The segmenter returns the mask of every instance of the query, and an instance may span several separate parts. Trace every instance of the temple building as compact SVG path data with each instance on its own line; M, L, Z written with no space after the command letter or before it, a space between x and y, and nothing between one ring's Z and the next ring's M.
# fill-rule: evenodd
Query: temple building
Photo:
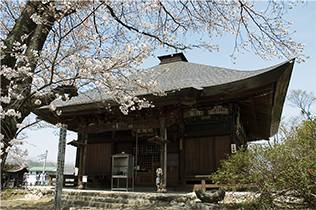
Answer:
M151 68L149 72L155 72L157 84L166 94L162 96L156 95L151 92L141 93L141 97L145 97L156 106L132 111L125 115L118 109L119 105L114 103L103 93L98 90L91 90L77 96L66 102L53 102L57 108L63 112L59 117L44 106L35 112L40 118L50 123L55 124L60 122L68 125L67 129L78 133L78 140L70 143L77 147L76 166L79 170L79 183L82 176L87 176L87 187L108 189L113 181L113 175L123 176L128 174L121 168L114 167L128 167L128 165L113 165L113 155L120 155L132 158L133 186L138 187L155 186L156 168L167 170L166 177L168 187L181 187L199 182L217 169L221 161L249 142L258 140L267 139L275 134L278 130L281 115L294 63L294 59L267 68L251 71L242 71L190 63L182 53L160 56L160 64ZM111 110L107 107L111 104Z

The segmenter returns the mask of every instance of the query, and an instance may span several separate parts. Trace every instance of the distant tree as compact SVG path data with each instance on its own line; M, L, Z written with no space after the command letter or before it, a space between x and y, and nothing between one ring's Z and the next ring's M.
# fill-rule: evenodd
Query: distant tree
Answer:
M299 109L302 115L307 119L311 120L313 116L315 113L313 114L311 110L312 105L316 103L316 98L314 94L312 92L308 93L307 91L298 89L299 90L292 90L289 95L288 97L288 101L292 104L291 105Z
M3 165L7 156L7 152L17 137L17 133L23 121L32 111L41 106L50 104L51 110L58 115L63 114L50 103L57 98L67 99L76 95L78 89L100 88L121 105L121 110L125 113L131 108L140 108L150 106L148 102L135 97L137 90L150 88L154 85L154 81L142 81L141 77L127 77L138 72L137 66L157 48L163 47L175 50L184 50L202 47L213 51L218 49L218 44L214 42L215 38L229 33L233 38L233 59L238 52L249 49L262 58L268 59L275 56L288 58L297 57L303 59L302 53L303 45L291 39L290 23L283 19L283 14L295 4L290 2L274 1L260 2L257 7L254 3L242 0L236 1L161 1L157 0L147 1L112 1L108 0L92 1L25 1L2 0L0 4L1 64L1 105L0 109L1 125L1 160Z
M291 193L298 197L302 197L309 206L315 208L316 206L316 116L310 109L315 101L313 93L309 93L299 90L293 90L289 95L288 100L300 109L305 118L295 125L290 124L289 128L287 124L283 124L282 133L282 140L270 145L252 145L248 151L239 151L231 156L231 158L222 162L220 168L212 177L214 181L224 184L232 184L236 186L251 184L255 186L262 195L263 201L266 205L271 205L275 197Z

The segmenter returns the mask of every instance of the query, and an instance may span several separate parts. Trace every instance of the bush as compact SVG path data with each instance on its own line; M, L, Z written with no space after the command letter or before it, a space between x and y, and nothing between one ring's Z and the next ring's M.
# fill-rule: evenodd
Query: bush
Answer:
M246 150L239 150L238 152L232 155L231 156L228 160L224 161L221 162L220 168L216 173L212 175L212 180L216 182L218 182L222 184L236 186L234 187L239 188L240 186L247 185L253 183L253 175L249 169L252 167L252 163L254 158L254 154L252 151Z
M304 198L309 205L315 205L314 196L316 193L316 136L316 119L301 122L298 127L288 134L282 143L271 145L255 145L246 151L240 150L234 154L227 160L222 162L219 170L212 175L212 179L216 182L222 184L240 185L243 184L253 184L261 194L265 202L272 202L273 197L288 192L292 192L299 196Z

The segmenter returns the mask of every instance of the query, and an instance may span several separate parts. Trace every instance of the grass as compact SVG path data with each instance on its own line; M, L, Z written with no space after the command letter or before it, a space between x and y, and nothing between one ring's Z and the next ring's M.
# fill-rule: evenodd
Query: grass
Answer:
M23 189L6 189L1 191L1 196L0 209L5 209L9 210L14 209L44 209L46 210L53 209L53 198L51 197L44 197L40 199L36 200L32 199L25 199L24 196L28 193L27 190Z
M27 195L27 191L23 189L2 189L1 192L1 200L8 200L10 199L23 197L26 193Z

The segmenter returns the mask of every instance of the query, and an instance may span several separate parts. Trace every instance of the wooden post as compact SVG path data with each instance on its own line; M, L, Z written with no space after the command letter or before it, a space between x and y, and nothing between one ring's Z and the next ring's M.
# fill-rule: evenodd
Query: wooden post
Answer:
M77 187L78 189L82 189L83 188L82 177L83 173L82 172L82 168L83 152L83 145L79 145L78 150L79 151L78 156L79 154L78 160L79 158L78 163L78 183ZM78 141L79 139L80 143L84 143L83 136L83 134L82 133L78 133Z
M206 184L205 179L202 179L201 182L201 188L204 193L206 190Z
M138 133L136 129L135 139L136 139L135 157L135 179L137 177L138 165Z
M165 191L167 188L167 129L165 126L164 131L164 138L163 136L164 140L164 181Z
M63 181L64 166L65 158L66 138L67 129L67 125L63 124L62 124L60 129L60 133L58 151L57 167L56 176L55 194L54 201L54 208L55 210L59 210L62 209L61 201L62 195Z
M82 136L82 140L83 144L81 148L80 149L80 159L79 170L79 174L78 178L79 178L78 188L80 189L84 189L86 187L82 180L83 176L87 174L85 174L86 170L86 165L87 147L87 140L88 136L87 133L83 133Z
M163 169L164 163L164 146L162 142L160 142L160 168ZM160 137L163 141L164 135L164 120L161 119L160 122ZM164 174L164 171L163 172Z
M185 129L183 117L183 113L181 110L180 115L180 117L178 130L179 134L179 173L180 183L183 187L185 183L185 155L184 157L185 147L184 149L185 142L184 135Z
M161 161L160 159L161 167L162 169L163 167L163 174L164 180L163 178L163 183L165 187L165 191L166 190L167 182L167 130L165 126L165 120L166 119L162 118L160 120L160 136L163 142L161 145L161 151L160 155Z

